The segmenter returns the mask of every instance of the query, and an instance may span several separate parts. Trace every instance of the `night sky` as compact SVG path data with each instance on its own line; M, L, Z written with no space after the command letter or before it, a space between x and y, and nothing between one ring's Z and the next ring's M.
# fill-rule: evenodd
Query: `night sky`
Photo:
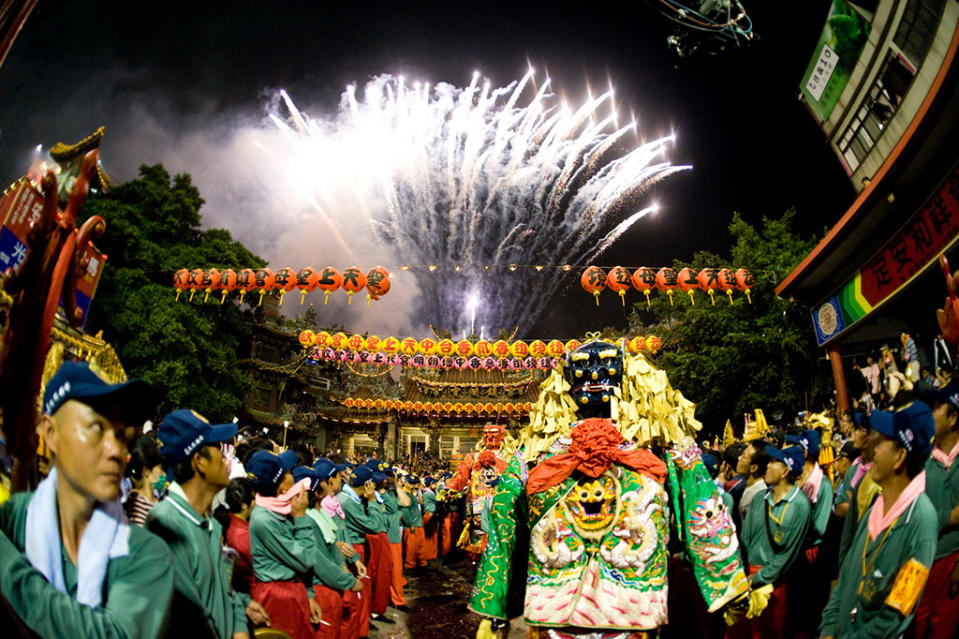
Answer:
M799 82L818 38L830 1L787 3L743 0L760 38L748 49L681 61L667 51L665 40L674 27L641 1L619 11L597 2L578 12L562 8L560 3L406 3L387 3L211 2L84 2L40 1L0 71L0 182L9 183L26 170L33 146L76 141L102 124L108 128L101 155L106 170L122 181L136 176L137 165L170 160L165 141L182 141L182 132L209 129L219 135L233 123L261 117L266 96L282 86L301 104L323 105L334 111L344 86L386 72L465 86L476 69L499 87L523 75L529 65L549 71L557 91L579 102L588 83L598 94L612 81L620 110L635 113L646 138L676 132L677 144L669 160L696 167L653 188L664 211L635 225L599 262L662 266L702 248L724 253L730 240L726 228L734 210L752 222L797 206L801 231L807 236L835 223L851 202L855 193L812 117L797 98ZM579 312L593 301L575 284L568 287L529 337L567 336L624 319L618 300L610 296L600 319ZM208 198L207 217L247 241L250 232ZM174 169L202 177L209 168L185 151Z

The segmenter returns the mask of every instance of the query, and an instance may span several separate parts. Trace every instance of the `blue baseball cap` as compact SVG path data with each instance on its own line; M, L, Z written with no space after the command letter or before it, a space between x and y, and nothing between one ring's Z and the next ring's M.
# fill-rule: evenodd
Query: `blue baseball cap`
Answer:
M430 476L431 477L426 477L424 480L424 485L428 487L432 485L438 481L435 478Z
M354 487L362 486L373 479L373 474L369 467L363 465L359 465L354 468L350 477L350 485Z
M821 435L815 430L803 430L799 435L788 435L785 439L787 443L800 445L812 458L818 459L821 446Z
M371 458L364 464L374 472L378 471L384 473L391 467L388 463L378 460L374 458Z
M951 405L954 410L959 412L959 381L953 380L942 389L932 388L916 394L923 400L932 400L932 402L926 402L931 404L938 403L943 403Z
M296 454L292 451L287 451L278 456L266 450L258 450L253 453L244 464L244 468L256 489L269 488L275 487L280 481L286 472L291 471L297 463Z
M308 488L309 492L314 492L317 488L321 479L318 473L315 472L311 467L303 466L297 466L291 470L294 481L297 483L303 479L310 479L310 484Z
M43 414L52 415L69 400L77 400L94 407L108 404L119 408L124 422L130 425L139 424L153 416L155 409L155 396L150 385L141 380L131 380L127 382L116 384L107 383L91 370L86 362L67 361L63 364L45 386L43 400Z
M805 449L798 445L790 446L784 449L780 449L767 445L765 450L770 459L784 463L793 477L798 477L802 471L805 458Z
M318 476L320 481L324 481L328 479L339 471L337 466L330 460L326 458L318 458L313 465L313 470Z
M701 456L702 463L703 463L711 478L715 479L718 475L719 467L719 460L717 456L711 453L703 452Z
M161 445L160 452L169 464L173 464L189 457L202 446L231 440L236 436L238 428L235 423L213 425L204 417L191 409L179 409L165 416L157 431L157 438Z
M372 471L372 478L374 483L378 485L383 482L387 480L387 476L385 473L378 471Z
M875 410L870 415L870 421L872 429L884 436L894 440L907 450L907 454L928 457L932 450L932 442L935 432L935 423L931 408L926 403L916 400L894 412Z

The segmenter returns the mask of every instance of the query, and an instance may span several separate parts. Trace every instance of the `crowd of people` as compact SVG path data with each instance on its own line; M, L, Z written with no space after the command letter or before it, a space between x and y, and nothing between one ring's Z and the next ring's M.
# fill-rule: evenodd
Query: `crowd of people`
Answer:
M155 430L138 435L132 425L143 424L152 411L152 391L141 381L109 386L82 364L66 362L47 385L39 431L53 463L35 491L13 494L0 508L0 587L13 615L0 626L30 631L44 637L210 637L242 639L264 625L283 631L293 638L354 639L367 636L376 625L395 623L384 614L388 606L407 611L404 576L451 552L461 531L461 494L444 486L454 475L436 464L438 472L417 476L389 462L314 456L309 446L284 451L266 438L238 439L236 424L211 424L197 412L183 408L166 415Z

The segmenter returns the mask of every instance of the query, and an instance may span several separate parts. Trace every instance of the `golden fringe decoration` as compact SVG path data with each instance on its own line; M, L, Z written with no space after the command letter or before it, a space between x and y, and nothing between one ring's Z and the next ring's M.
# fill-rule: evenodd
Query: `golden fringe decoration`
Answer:
M672 388L664 371L655 367L640 353L625 358L623 381L610 400L610 416L625 439L643 446L657 445L666 446L679 445L702 429L702 424L694 417L695 404L683 396L681 392ZM555 440L570 433L579 418L576 412L577 406L569 393L570 388L559 367L540 385L540 395L530 414L530 422L520 433L516 445L524 447L524 458L531 463L547 450Z

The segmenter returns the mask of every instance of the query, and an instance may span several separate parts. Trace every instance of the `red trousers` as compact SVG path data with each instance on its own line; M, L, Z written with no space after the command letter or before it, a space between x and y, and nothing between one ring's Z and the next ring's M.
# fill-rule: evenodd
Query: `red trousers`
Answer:
M317 639L358 639L360 628L360 601L355 593L349 590L343 591L335 590L323 585L313 585L314 595L320 604L323 614L323 619L318 630L315 635Z
M310 612L307 592L303 583L299 581L275 581L271 582L255 582L251 589L251 597L263 606L270 618L270 626L285 632L293 639L313 639L316 635L310 621Z
M424 553L424 545L425 539L422 527L411 529L404 529L403 535L405 555L404 568L409 569L426 566L426 561Z
M917 639L952 639L959 635L959 594L953 597L949 596L952 572L959 561L959 550L934 562L923 593L917 606L915 618L905 637Z
M370 550L370 557L367 567L372 583L372 612L379 614L384 614L390 601L390 590L392 583L392 556L387 535L383 532L376 535L366 535L366 540Z
M406 601L404 591L404 587L407 583L402 573L403 565L403 544L400 542L390 544L392 567L392 581L390 591L390 598L393 605L396 606L406 605Z
M447 512L442 516L439 528L439 546L440 556L445 557L450 551L453 545L452 534L452 514Z
M750 619L744 618L734 625L728 628L726 634L726 639L762 639L776 637L784 637L787 625L787 605L785 580L781 578L773 583L774 589L768 601L768 605L758 618ZM750 566L749 575L757 574L762 567Z
M434 512L428 512L423 514L423 524L424 538L423 553L424 557L427 561L437 559L438 555L438 532L439 522Z
M369 575L371 568L366 560L367 554L366 549L364 544L353 544L354 550L358 553L359 561L367 567L368 577L362 580L363 586L363 590L357 594L359 606L358 615L360 620L359 625L359 636L369 636L369 622L372 609L373 594L372 579Z

